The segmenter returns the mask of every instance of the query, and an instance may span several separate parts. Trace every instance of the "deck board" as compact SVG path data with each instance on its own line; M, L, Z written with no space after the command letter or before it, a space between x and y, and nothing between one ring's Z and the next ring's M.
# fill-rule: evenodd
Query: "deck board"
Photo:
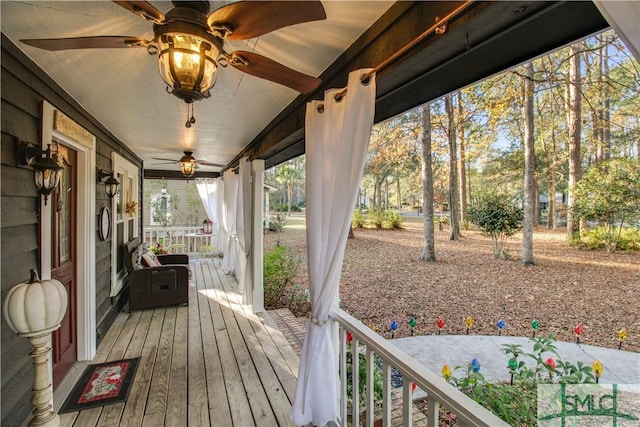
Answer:
M191 260L192 278L189 293L189 305L120 313L100 344L92 363L135 357L141 358L127 402L61 415L61 425L78 427L95 426L155 427L160 426L291 426L288 416L297 370L299 360L282 335L267 320L248 312L240 303L240 296L234 292L237 286L235 279L223 273L216 258Z

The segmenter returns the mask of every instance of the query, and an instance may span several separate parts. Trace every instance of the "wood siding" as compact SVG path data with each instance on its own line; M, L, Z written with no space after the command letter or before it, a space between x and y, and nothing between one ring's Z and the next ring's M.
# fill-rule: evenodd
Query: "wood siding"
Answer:
M142 161L87 112L80 107L71 97L2 35L1 68L1 167L0 172L1 186L1 220L0 229L1 251L1 296L3 301L9 288L29 279L29 268L40 269L39 230L39 200L33 180L33 170L29 167L18 165L16 158L16 141L21 140L40 145L43 101L47 101L96 136L96 167L111 170L111 155L114 150L141 168ZM31 359L28 355L31 348L27 339L19 337L9 329L6 322L2 319L1 334L1 426L19 426L28 418L32 409L30 400L31 396L32 376ZM111 258L111 242L98 239L96 226L96 304L97 338L99 342L113 322L124 301L124 297L109 298ZM95 222L97 225L99 209L109 203L103 185L96 184L96 205ZM142 170L140 169L140 196L142 195Z

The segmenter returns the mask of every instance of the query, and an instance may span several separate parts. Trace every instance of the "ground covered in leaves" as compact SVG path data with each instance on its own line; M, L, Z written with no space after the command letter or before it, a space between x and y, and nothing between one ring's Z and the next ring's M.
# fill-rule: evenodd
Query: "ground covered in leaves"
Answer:
M367 324L375 323L378 332L387 338L391 337L390 324L395 318L399 325L395 337L410 336L408 321L413 316L418 321L414 333L420 335L438 333L437 322L440 317L446 321L441 334L466 334L465 319L470 315L474 321L470 334L493 335L499 333L496 324L500 318L507 324L501 335L532 336L531 320L537 319L540 325L537 336L553 333L558 341L575 341L574 328L580 322L584 330L581 343L613 348L618 348L617 331L624 327L628 332L628 339L623 345L624 350L640 352L640 253L611 253L582 250L568 246L564 230L552 231L541 228L535 229L534 244L535 266L523 266L520 261L520 235L513 237L507 244L512 260L494 259L490 240L475 230L463 230L460 241L449 241L449 230L436 231L436 263L428 263L420 260L422 244L422 217L404 216L404 230L355 229L355 238L348 241L340 287L341 307ZM285 232L265 234L265 250L269 250L279 240L281 245L289 246L306 260L304 216L287 217ZM303 261L296 283L303 288L307 287L306 265ZM283 300L284 306L292 301L289 293Z

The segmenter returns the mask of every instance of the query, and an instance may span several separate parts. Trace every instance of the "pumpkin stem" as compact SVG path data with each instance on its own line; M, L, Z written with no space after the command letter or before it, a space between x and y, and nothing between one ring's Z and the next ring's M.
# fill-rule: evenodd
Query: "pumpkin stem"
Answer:
M31 270L30 268L30 279L28 283L29 284L36 283L34 282L39 282L40 280L39 276L36 270L32 268Z

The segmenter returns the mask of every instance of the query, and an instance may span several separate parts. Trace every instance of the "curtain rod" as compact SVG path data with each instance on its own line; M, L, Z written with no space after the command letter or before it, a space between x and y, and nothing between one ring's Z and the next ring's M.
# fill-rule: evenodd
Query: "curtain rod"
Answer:
M436 23L427 29L402 48L383 61L361 77L361 82L366 83L370 77L388 66L399 58L425 38L425 37L434 32L439 35L446 33L448 22L462 11L472 4L475 0L467 0L442 18L436 18ZM347 92L346 88L335 95L335 100L340 100Z

